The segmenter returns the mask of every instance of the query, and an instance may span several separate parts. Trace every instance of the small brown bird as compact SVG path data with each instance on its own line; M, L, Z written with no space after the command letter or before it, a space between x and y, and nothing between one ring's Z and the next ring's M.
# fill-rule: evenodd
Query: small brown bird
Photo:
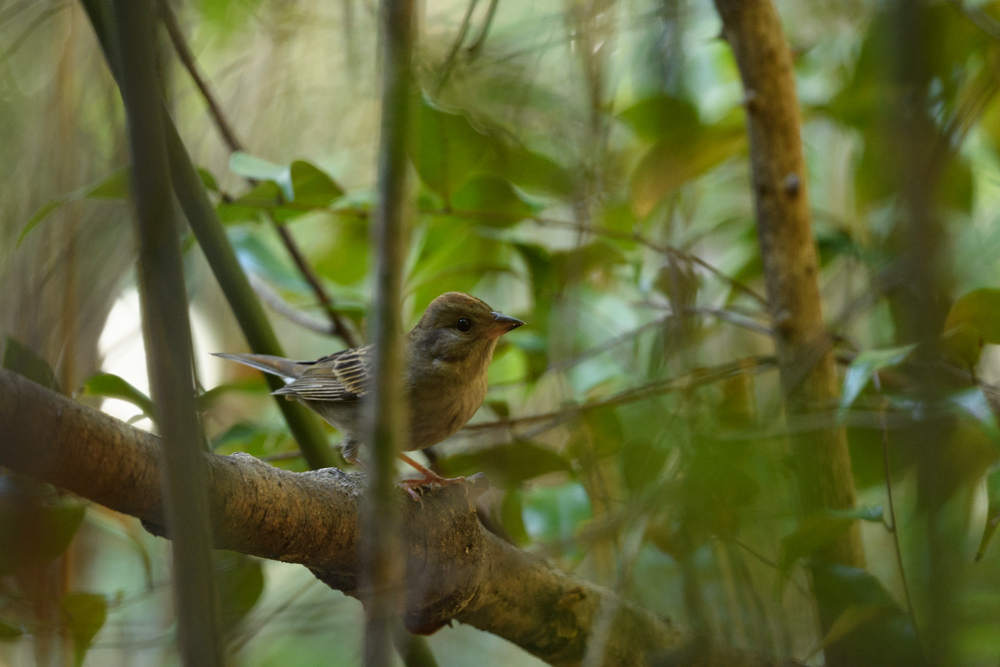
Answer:
M525 323L497 312L480 299L459 292L448 292L432 300L418 324L403 339L404 369L403 389L409 397L410 415L409 442L404 451L422 450L446 439L465 425L480 407L487 393L487 371L499 337ZM274 392L302 402L343 433L342 447L345 459L357 464L360 404L368 391L372 345L342 351L313 361L296 361L269 355L215 353L220 356L290 380L286 386ZM399 457L422 473L424 478L405 481L409 488L432 482L444 484L454 481L439 476L401 452Z

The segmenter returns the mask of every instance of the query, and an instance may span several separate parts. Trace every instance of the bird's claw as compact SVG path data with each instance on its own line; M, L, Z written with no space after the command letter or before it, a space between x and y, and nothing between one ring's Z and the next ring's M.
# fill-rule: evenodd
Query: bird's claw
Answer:
M467 484L467 477L446 478L431 472L429 474L425 474L421 477L401 480L398 485L406 491L416 502L421 502L421 496L417 493L416 489L424 486L431 486L436 485L444 487L459 484Z

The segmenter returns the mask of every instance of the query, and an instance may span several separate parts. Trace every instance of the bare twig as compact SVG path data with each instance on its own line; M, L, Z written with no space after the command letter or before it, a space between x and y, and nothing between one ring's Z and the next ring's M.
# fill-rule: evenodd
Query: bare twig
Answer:
M601 408L622 405L677 391L708 385L747 372L762 372L773 369L777 364L774 356L758 356L732 362L706 369L702 367L682 376L651 382L643 386L623 391L603 399L582 404L566 406L557 411L468 425L459 433L468 433L500 429L511 429L522 426L541 425L537 428L521 436L529 438L551 429L582 413Z
M467 49L467 53L470 60L476 58L479 54L484 44L494 19L499 0L490 0L481 30L473 42Z
M891 475L888 427L886 416L888 410L889 400L882 393L882 389L878 371L872 377L874 387L881 397L879 410L882 447L883 464L890 524L885 526L892 536L899 574L906 602L907 610L918 644L921 644L919 629L906 575L898 530L898 524L895 509Z
M257 296L272 309L290 321L303 328L322 335L337 335L332 323L327 320L316 317L288 303L265 281L254 273L249 273L248 278L253 289Z
M157 0L159 13L174 48L181 62L198 89L206 103L213 121L231 151L244 151L243 147L225 116L219 103L197 65L194 55L185 39L168 0Z
M468 32L473 13L478 3L478 0L468 0L468 5L458 32L441 68L435 87L435 93L440 92L447 80L455 64L458 52Z

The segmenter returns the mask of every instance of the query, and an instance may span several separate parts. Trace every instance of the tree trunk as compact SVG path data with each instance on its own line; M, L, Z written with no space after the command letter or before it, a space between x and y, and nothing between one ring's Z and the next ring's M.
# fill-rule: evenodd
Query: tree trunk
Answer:
M817 255L811 231L805 167L802 154L800 120L792 59L772 0L714 0L723 22L723 35L732 48L743 81L752 174L752 187L768 300L774 326L777 354L788 419L817 412L828 412L836 406L838 392L831 338L825 330L819 293ZM845 430L841 426L792 435L791 444L803 516L827 509L849 509L855 506L855 488ZM859 528L855 522L817 554L819 561L856 567L865 567ZM834 647L826 652L828 665L848 664ZM824 633L835 619L823 613L820 599L822 625Z

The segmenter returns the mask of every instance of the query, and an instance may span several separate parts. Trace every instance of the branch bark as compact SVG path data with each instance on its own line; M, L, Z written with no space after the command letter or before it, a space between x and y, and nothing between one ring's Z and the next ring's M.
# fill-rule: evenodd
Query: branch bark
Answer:
M768 300L774 324L777 356L788 415L802 415L830 409L837 401L838 392L831 340L824 326L818 282L817 256L811 231L805 168L802 155L800 118L791 54L772 0L714 0L723 23L723 35L732 48L743 81L752 174L752 185ZM791 441L803 513L807 515L826 509L854 508L855 488L845 431L841 427L792 437ZM865 567L859 528L854 524L818 554L819 560L856 567ZM835 648L827 653L828 664L844 664ZM834 619L827 616L820 601L821 623L827 631Z
M604 605L616 610L613 631L608 634L604 664L609 666L655 664L716 666L743 665L758 667L787 664L769 657L718 647L707 647L697 638L646 612L608 590L561 571L544 560L515 548L482 528L463 487L446 487L415 503L399 490L396 501L403 520L402 547L407 583L404 620L410 632L430 633L455 619L506 639L553 665L574 665L582 659L592 625ZM297 473L276 469L245 454L222 456L205 454L215 546L263 558L305 565L330 587L357 598L364 475L334 469ZM0 369L0 464L145 521L156 532L164 525L159 459L160 439L55 393L9 371ZM477 486L468 495L478 496Z

